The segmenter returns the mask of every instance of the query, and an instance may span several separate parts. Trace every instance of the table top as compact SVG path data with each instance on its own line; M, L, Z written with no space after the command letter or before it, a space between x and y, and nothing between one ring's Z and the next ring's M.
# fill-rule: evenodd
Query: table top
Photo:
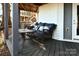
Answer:
M33 32L33 30L27 29L19 29L19 33L22 33Z

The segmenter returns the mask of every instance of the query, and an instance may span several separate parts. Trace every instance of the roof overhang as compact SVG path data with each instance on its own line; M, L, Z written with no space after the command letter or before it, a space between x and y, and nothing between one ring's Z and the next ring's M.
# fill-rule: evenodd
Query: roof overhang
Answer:
M42 5L47 4L45 3L19 3L19 8L20 10L24 10L33 12L37 12L39 7Z

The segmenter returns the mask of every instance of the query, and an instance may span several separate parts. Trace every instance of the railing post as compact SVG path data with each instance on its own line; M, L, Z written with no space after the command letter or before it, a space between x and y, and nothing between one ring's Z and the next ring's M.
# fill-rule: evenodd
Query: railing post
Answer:
M18 3L13 3L12 6L13 4L12 9L13 14L12 19L12 32L13 36L12 34L13 38L12 36L13 40L13 55L18 55L19 47L19 30L18 32L19 26L20 15L19 12Z

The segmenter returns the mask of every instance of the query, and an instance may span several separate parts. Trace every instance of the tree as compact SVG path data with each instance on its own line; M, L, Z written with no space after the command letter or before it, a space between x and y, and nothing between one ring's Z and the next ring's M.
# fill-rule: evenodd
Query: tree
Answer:
M0 21L0 27L1 25L1 19Z

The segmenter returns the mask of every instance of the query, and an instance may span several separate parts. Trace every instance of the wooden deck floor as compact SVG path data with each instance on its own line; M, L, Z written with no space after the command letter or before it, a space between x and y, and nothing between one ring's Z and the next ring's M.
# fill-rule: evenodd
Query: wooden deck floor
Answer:
M24 56L79 56L79 43L65 42L59 41L52 39L53 40L49 40L49 41L45 43L46 51L41 48L35 43L30 40L26 40L24 47L20 53L19 54L19 55Z

